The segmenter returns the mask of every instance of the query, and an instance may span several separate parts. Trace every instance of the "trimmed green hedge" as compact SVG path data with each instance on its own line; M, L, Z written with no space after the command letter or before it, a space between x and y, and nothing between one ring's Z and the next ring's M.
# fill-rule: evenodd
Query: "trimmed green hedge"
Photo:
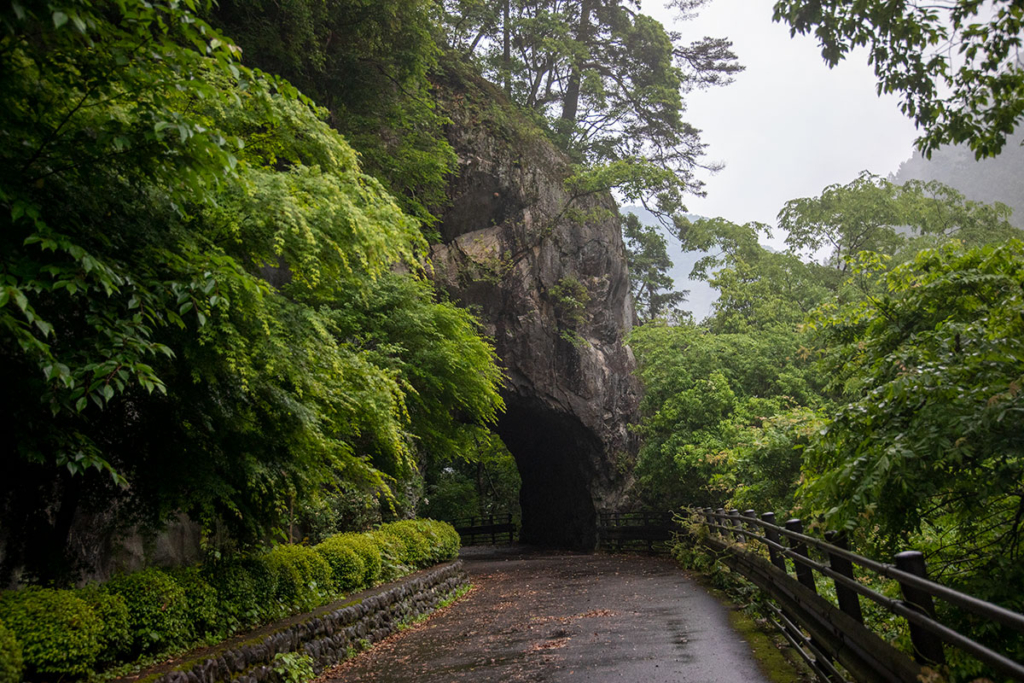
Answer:
M259 556L212 560L204 565L167 571L154 568L115 577L103 586L92 585L76 590L58 590L33 587L0 593L0 683L20 683L24 674L27 679L84 677L98 667L141 655L164 653L194 644L199 639L227 636L295 612L311 610L347 593L394 579L412 570L457 557L460 538L451 525L431 520L408 520L383 525L372 532L335 534L313 548L297 545L280 545Z
M338 592L345 592L355 589L364 584L366 573L365 563L360 555L356 553L349 542L343 536L333 536L313 548L330 565L334 590Z
M193 626L189 620L189 609L186 590L165 571L155 568L148 568L132 574L116 576L105 585L110 593L122 597L127 608L132 639L131 650L133 654L154 653L182 646L193 640Z
M23 661L21 648L13 632L7 628L0 620L0 683L20 683L23 669Z
M132 636L129 613L124 600L120 595L111 594L106 588L93 584L77 591L79 597L87 603L102 622L102 628L99 637L101 648L98 658L98 663L107 663L116 661L131 650Z
M89 604L77 596L74 591L31 587L18 591L5 592L0 598L0 619L12 632L20 645L26 673L46 676L83 675L91 670L102 650L101 635L104 625Z
M280 604L295 611L303 611L312 609L322 604L333 595L332 586L331 567L323 557L311 548L298 545L283 545L273 548L266 556L266 563L277 578L277 587L276 596Z

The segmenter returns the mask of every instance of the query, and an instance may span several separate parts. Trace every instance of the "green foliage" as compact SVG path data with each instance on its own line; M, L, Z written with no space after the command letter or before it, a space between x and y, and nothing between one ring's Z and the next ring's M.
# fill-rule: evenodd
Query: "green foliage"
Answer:
M193 3L52 2L46 11L22 4L0 11L1 154L5 160L0 175L0 337L5 355L0 382L26 399L0 417L15 456L0 489L10 523L2 574L21 564L43 579L71 581L75 567L63 548L77 505L115 511L120 519L157 529L169 515L184 512L206 524L218 523L244 547L270 535L295 502L300 508L336 484L390 498L390 485L412 475L415 442L443 449L460 413L475 421L488 421L500 407L494 354L469 315L433 300L429 286L417 280L426 246L417 221L404 214L378 181L360 172L356 153L290 85L240 66L236 45L195 15ZM423 31L423 24L391 24L409 3L366 6L378 26L394 32ZM59 500L61 512L54 520L40 512ZM393 322L374 302L382 301L397 313ZM411 73L424 74L427 62L406 65ZM413 274L392 275L400 262Z
M757 494L783 503L792 493L798 471L791 467L795 454L779 448L783 461L769 466L756 453L774 437L767 437L763 430L774 427L769 419L796 406L820 404L819 384L802 349L804 340L799 332L781 325L739 333L717 333L692 324L668 325L657 321L634 330L629 342L638 359L637 374L646 390L641 403L642 424L638 428L643 440L635 474L645 503L663 510L685 505L717 507L747 486L757 490L757 478L776 466L791 478L775 482L770 493Z
M432 550L430 542L414 520L404 520L383 525L376 533L381 536L391 537L398 541L397 547L401 564L414 568L422 568L432 564Z
M667 274L673 265L668 255L666 238L655 227L642 224L636 214L627 214L623 220L623 234L625 241L627 262L629 267L631 292L638 317L641 323L649 322L663 313L671 311L675 306L685 301L688 293L684 291L673 291L674 283L671 277Z
M51 676L82 675L89 671L102 651L103 623L88 604L72 591L32 587L0 594L0 618L20 645L25 668L30 675ZM12 667L15 659L12 655L8 660Z
M865 172L850 184L827 186L819 197L795 199L788 202L779 215L779 226L787 232L786 243L792 251L814 255L826 250L826 264L846 274L853 257L863 250L894 256L903 261L923 248L955 238L971 247L1023 236L1007 222L1011 211L1003 204L990 205L967 200L956 190L937 182L912 181L899 185Z
M87 603L103 624L99 639L102 648L97 660L101 663L114 662L129 652L132 644L129 613L123 598L110 592L104 588L93 583L76 591L77 596Z
M406 561L407 545L397 534L388 533L385 529L386 525L385 525L369 534L379 550L381 559L380 582L389 582L410 571L412 566Z
M306 94L330 110L330 124L342 133L360 154L363 167L397 197L404 211L428 225L435 221L437 212L446 205L447 175L454 171L457 160L443 133L444 118L436 114L429 75L438 62L439 51L432 36L431 3L427 0L380 0L371 3L360 0L289 0L283 3L264 0L225 0L214 9L214 20L239 42L247 64L283 76Z
M491 80L502 85L511 99L545 117L557 142L579 162L589 166L643 164L663 170L663 176L639 190L642 195L678 209L683 191L701 191L692 171L703 150L698 131L682 120L683 95L694 88L725 84L742 68L736 62L728 40L708 38L686 45L680 35L667 32L660 23L637 10L639 3L623 0L520 1L444 0L438 9L447 44L474 57Z
M208 562L201 568L200 577L215 590L217 597L218 630L229 633L236 632L272 619L282 614L276 599L277 578L261 557L220 559Z
M327 539L313 548L318 553L325 559L330 566L334 590L339 593L347 592L362 586L366 583L367 573L365 564L360 554L355 551L350 540L342 536L334 536Z
M497 435L482 428L471 428L463 431L459 449L460 459L430 462L424 473L426 485L426 499L421 510L422 516L450 522L475 516L511 514L514 518L519 516L519 499L521 480L515 459Z
M1024 406L1020 389L1024 372L1024 361L1019 342L1024 326L1024 248L1018 240L1002 246L966 249L954 244L924 252L888 273L872 269L868 257L857 264L884 294L842 306L824 306L814 318L814 327L828 351L820 369L849 398L820 436L808 446L803 494L808 505L835 527L855 528L868 523L893 544L930 526L930 536L946 539L932 563L969 565L980 571L1015 557L1021 544L1020 483L1024 476L1018 421Z
M587 307L591 299L590 294L585 284L572 276L567 276L562 278L554 285L548 289L547 293L554 305L556 318L560 325L569 330L574 330L584 325L587 320Z
M296 545L281 545L274 548L266 554L265 561L277 580L276 598L278 602L290 611L299 611L310 610L322 604L333 594L333 584L330 565L320 554L308 547Z
M1024 8L1009 0L982 3L971 0L955 0L946 4L910 3L894 4L880 0L854 3L839 1L777 0L774 9L774 20L788 22L792 34L815 34L826 62L832 68L856 47L867 46L869 62L873 64L880 92L901 94L901 108L924 132L917 145L926 155L947 143L967 143L978 157L996 156L1024 114L1024 75L1019 54L1024 17Z
M13 632L6 627L0 620L0 683L21 683L22 679L23 663L21 648Z
M149 568L131 574L115 576L104 586L107 591L123 600L128 612L133 654L154 653L162 652L185 645L194 639L194 630L189 621L189 608L186 591L167 573L157 568Z
M185 595L186 618L195 636L201 639L216 635L221 629L222 620L218 608L221 602L217 591L204 578L200 566L179 568L169 571L170 575L183 590Z
M361 534L342 534L335 536L330 540L343 541L358 557L362 561L363 573L358 586L369 587L376 585L381 578L382 566L382 558L381 551L374 540L372 534L365 533Z
M309 654L297 652L277 653L274 658L271 667L283 683L306 683L314 679L313 660Z
M430 284L404 275L392 274L379 279L366 297L342 299L330 317L333 332L340 337L352 339L372 363L397 374L408 396L404 404L408 418L408 431L422 453L432 459L442 461L459 457L462 444L461 433L467 424L485 424L493 422L505 406L498 392L504 377L492 344L480 336L479 325L471 314L448 301L436 301Z

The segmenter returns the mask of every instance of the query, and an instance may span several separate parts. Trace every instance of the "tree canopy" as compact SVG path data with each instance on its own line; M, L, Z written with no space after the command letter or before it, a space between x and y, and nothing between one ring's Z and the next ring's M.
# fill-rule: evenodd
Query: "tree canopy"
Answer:
M580 164L598 166L631 160L665 172L646 174L644 198L651 199L659 195L677 209L683 192L700 193L702 184L694 172L705 149L697 130L683 120L685 94L695 89L730 83L732 75L741 70L728 40L707 38L686 44L680 34L668 32L659 22L641 12L636 0L447 0L441 4L447 43L455 49L475 57L491 80L503 84L511 99L543 116L564 149ZM686 2L685 10L695 11L704 2Z
M420 273L426 246L418 221L403 212L378 181L362 172L353 149L288 82L241 66L236 45L196 14L194 3L94 2L16 3L0 11L0 87L4 94L0 111L0 254L2 261L0 382L18 401L0 417L14 455L0 487L6 541L4 572L24 562L36 576L56 578L71 570L62 554L76 510L104 511L123 523L159 524L180 511L205 524L222 523L240 543L259 541L272 531L291 502L310 500L339 485L364 487L394 501L425 445L443 456L461 422L487 423L501 407L494 353L469 314L437 299Z
M774 6L774 19L789 24L792 34L812 34L818 39L825 62L832 68L859 46L867 47L869 63L873 64L880 93L898 93L902 99L901 108L923 132L917 144L926 155L948 143L966 143L978 158L997 156L1024 116L1024 68L1020 59L1024 21L1024 8L1015 0L995 0L990 3L962 0L934 3L871 1L853 3L842 0L778 0Z

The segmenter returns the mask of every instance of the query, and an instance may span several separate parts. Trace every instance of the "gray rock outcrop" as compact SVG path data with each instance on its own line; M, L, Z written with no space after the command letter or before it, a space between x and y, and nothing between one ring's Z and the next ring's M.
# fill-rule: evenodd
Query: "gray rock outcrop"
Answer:
M633 374L634 359L623 341L632 326L633 312L616 205L607 191L572 197L564 182L572 171L569 161L531 124L523 120L492 85L451 68L440 88L443 108L452 121L448 136L459 158L459 172L449 188L452 203L439 226L443 241L431 251L435 281L456 300L476 313L494 342L508 377L504 393L507 409L496 428L516 459L522 479L522 537L525 542L579 548L594 547L597 515L620 507L637 447L626 427L635 420L639 390Z

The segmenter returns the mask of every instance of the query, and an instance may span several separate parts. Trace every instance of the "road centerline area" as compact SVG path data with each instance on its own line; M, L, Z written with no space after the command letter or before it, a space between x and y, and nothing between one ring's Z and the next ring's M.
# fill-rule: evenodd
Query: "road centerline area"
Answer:
M636 555L579 554L522 550L518 548L470 548L463 551L466 568L476 588L468 597L420 627L402 633L322 677L325 681L409 683L461 681L641 681L652 683L767 683L747 643L730 627L727 610L667 558Z

